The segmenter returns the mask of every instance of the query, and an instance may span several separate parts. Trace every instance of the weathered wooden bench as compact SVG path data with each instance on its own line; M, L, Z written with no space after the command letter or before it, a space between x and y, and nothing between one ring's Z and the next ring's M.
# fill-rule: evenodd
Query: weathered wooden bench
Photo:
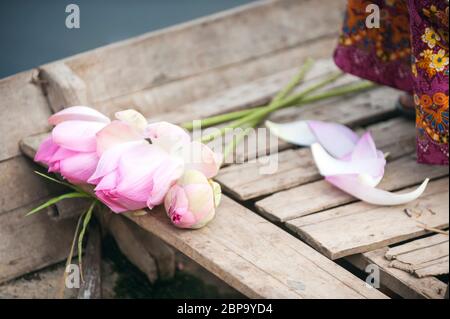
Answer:
M278 157L278 169L271 175L259 175L263 160L225 167L217 178L226 195L213 222L202 230L184 231L173 228L160 208L144 216L128 214L113 217L109 229L122 244L121 248L137 266L150 275L154 269L163 269L159 263L164 259L169 266L172 259L169 247L155 248L155 236L188 256L248 297L281 298L386 298L384 294L367 286L365 282L334 261L342 258L363 270L368 263L377 264L381 270L381 284L400 296L409 297L442 298L447 285L435 276L419 278L414 274L391 268L385 256L389 246L403 244L389 249L407 251L411 244L403 242L424 236L431 244L417 244L425 250L441 244L433 241L432 229L448 229L448 168L417 165L414 158L414 123L395 117L394 103L400 92L386 88L380 88L363 94L281 111L271 116L275 122L299 118L337 121L355 128L371 129L380 149L390 153L386 176L381 187L397 192L418 184L427 176L433 180L424 196L416 202L400 207L373 207L360 202L332 187L322 180L315 167L309 149L299 149L281 141L259 145L259 153L247 154L241 145L235 157L248 159L260 156L277 144L279 153L270 155ZM125 108L134 108L150 118L181 122L266 103L288 80L308 56L319 60L306 82L315 81L335 67L330 59L339 29L344 1L315 1L279 0L262 1L230 11L105 47L40 67L0 81L1 148L0 153L1 202L0 219L0 282L64 259L68 251L79 208L70 205L50 208L48 213L25 218L25 212L56 191L32 173L35 166L21 154L18 143L21 139L23 152L31 157L49 128L45 122L48 116L66 106L83 104L92 106L108 115ZM441 263L448 256L448 250L438 250ZM406 208L424 213L410 217L405 212ZM420 264L435 260L422 257ZM339 81L348 81L352 77L348 76ZM252 134L247 141L257 140ZM428 269L430 275L437 273Z

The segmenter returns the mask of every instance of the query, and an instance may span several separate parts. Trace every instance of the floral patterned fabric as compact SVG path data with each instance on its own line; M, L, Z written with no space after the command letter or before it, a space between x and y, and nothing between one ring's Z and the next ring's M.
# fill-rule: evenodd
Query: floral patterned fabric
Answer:
M403 90L413 94L416 107L417 147L418 163L449 165L448 145L449 67L448 31L449 23L449 0L349 0L344 22L344 26L335 55L335 63L346 72L383 84ZM369 4L376 4L380 9L380 28L368 28L365 21L371 13L365 10Z

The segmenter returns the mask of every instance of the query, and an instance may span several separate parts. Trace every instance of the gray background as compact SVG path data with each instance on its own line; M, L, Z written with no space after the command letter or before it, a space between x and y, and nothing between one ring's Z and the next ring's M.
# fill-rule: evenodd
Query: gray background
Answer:
M155 30L251 2L256 0L83 0L0 0L0 78L35 67L41 64L131 37L150 31ZM66 29L65 24L66 14L65 9L70 2L80 6L80 29Z

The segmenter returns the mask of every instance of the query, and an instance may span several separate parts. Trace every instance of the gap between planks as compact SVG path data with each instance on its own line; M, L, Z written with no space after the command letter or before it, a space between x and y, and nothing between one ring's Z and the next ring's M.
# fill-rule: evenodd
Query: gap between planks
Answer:
M446 251L448 256L448 236L438 234L416 240L393 247L387 247L368 252L347 257L348 261L361 270L364 271L369 264L377 265L380 269L380 274L381 284L404 298L420 298L443 299L447 285L435 277L431 276L419 278L407 272L391 267L390 263L393 258L397 256L414 253L423 258L421 253L445 242L447 246ZM430 256L426 252L424 256ZM448 260L447 262L447 273L448 271Z
M286 223L286 226L316 249L331 259L336 259L359 253L365 252L410 239L429 233L421 225L439 229L447 228L449 223L448 211L449 207L448 199L449 187L448 178L443 178L438 180L430 182L426 191L418 200L404 205L389 207L374 206L366 203L360 202L343 206L292 220ZM421 212L412 218L405 213L406 209Z

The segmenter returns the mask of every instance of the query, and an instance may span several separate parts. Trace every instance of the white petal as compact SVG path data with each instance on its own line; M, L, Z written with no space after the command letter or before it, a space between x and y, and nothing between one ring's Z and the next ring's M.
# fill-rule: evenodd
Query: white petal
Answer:
M343 176L330 176L326 178L327 181L347 193L365 202L375 205L389 206L402 205L415 200L423 194L428 184L429 179L427 179L415 190L411 192L402 194L389 192L368 186L360 181L357 176L347 175L348 176L341 175Z
M270 121L266 121L265 124L272 134L285 141L295 145L304 146L309 146L317 141L316 137L312 132L309 127L308 122L304 121L300 121L282 124L278 124Z
M137 131L143 134L144 131L148 123L147 122L146 118L140 113L132 109L122 111L118 112L115 113L116 120L117 119L128 124L134 128Z
M346 175L351 174L366 174L375 178L382 176L384 172L385 162L383 158L377 158L361 160L345 161L336 159L329 155L319 143L316 143L311 146L311 150L316 164L322 176Z

